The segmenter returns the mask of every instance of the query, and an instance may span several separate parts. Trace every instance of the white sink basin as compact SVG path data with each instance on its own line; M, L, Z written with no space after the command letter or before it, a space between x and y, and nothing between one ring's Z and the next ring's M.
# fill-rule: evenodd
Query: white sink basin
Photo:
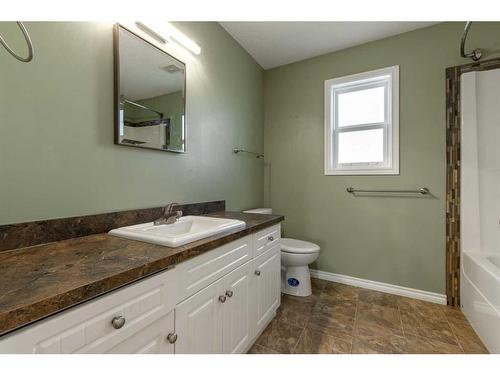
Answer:
M228 232L237 229L245 228L246 223L241 220L217 218L202 216L186 216L181 218L176 222L172 224L153 225L153 222L118 228L110 231L109 234L120 237L135 240L171 247L176 247L217 234Z

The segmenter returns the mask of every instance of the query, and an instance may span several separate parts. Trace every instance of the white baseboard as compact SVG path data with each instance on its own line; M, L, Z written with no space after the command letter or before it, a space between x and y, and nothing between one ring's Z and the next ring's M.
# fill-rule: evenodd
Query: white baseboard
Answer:
M325 280L339 283L387 293L421 300L446 305L447 301L446 295L395 285L380 282L357 278L355 277L327 272L313 269L310 270L312 277Z

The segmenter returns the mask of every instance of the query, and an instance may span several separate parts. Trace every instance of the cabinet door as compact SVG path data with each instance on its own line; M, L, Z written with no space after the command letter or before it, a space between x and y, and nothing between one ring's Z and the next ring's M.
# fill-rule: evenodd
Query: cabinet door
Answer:
M107 351L106 353L117 354L174 354L174 345L167 340L167 336L174 331L174 310L167 315L160 319L155 321L137 333L129 337L124 341Z
M130 285L92 300L34 324L4 337L0 338L0 353L30 353L53 354L88 353L105 353L119 347L123 343L136 336L153 325L173 311L175 306L176 270L172 269L143 279ZM123 317L124 324L119 327L113 327L113 319Z
M226 299L223 310L223 349L224 353L243 353L247 348L252 337L253 331L251 328L250 315L250 292L252 269L252 263L248 262L230 273L224 277L225 291Z
M222 332L223 302L219 299L225 300L224 279L221 279L203 289L177 306L175 310L175 325L177 336L178 337L175 346L175 353L186 354L219 354L223 352L222 341Z
M252 279L252 291L254 294L253 298L255 334L259 334L269 322L280 304L281 290L281 282L280 278L281 266L280 249L279 244L253 260L254 272Z

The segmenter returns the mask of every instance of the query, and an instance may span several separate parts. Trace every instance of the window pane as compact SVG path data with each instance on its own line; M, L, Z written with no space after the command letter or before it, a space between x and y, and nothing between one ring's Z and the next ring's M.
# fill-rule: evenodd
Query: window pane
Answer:
M363 89L355 91L338 94L338 126L340 127L352 125L384 122L384 87L374 87L376 88Z
M344 132L339 132L338 147L338 164L349 163L376 162L383 162L384 129L371 129L369 130L364 130Z

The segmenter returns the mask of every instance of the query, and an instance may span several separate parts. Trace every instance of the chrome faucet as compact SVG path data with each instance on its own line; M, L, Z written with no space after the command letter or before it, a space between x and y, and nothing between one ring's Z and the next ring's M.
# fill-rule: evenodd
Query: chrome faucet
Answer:
M172 224L176 222L178 219L182 217L183 213L183 212L179 210L177 211L173 211L173 207L178 205L178 203L170 203L164 208L164 212L162 217L159 218L154 221L154 225Z

